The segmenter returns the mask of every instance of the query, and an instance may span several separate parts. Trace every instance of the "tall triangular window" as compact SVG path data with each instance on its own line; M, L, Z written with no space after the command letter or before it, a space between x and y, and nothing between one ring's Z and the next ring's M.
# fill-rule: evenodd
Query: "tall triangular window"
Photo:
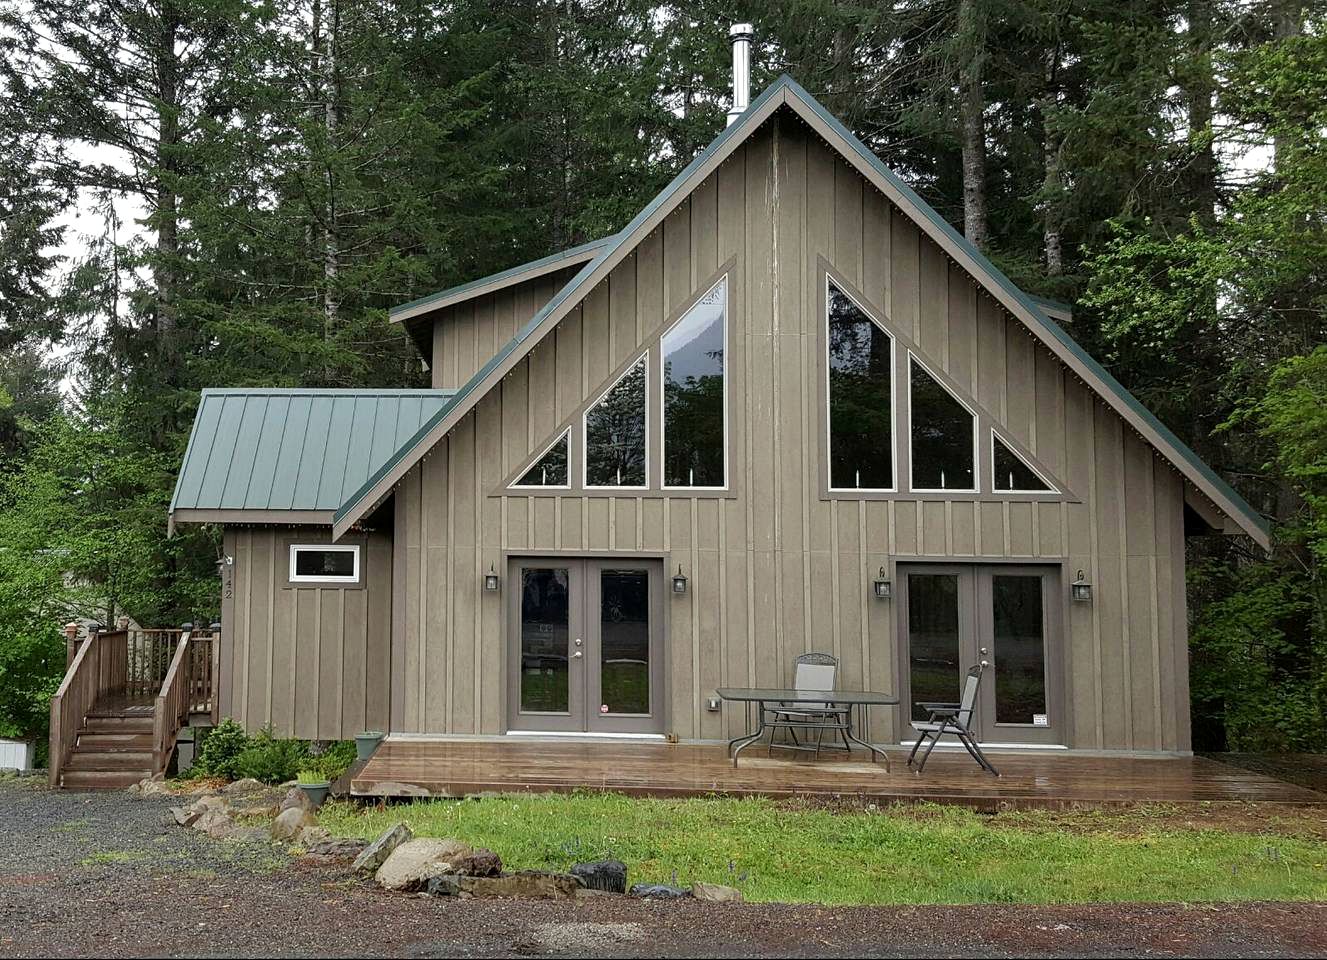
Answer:
M726 349L727 279L726 274L661 337L663 408L663 486L677 488L721 488L726 486L726 394L725 353Z
M589 487L643 488L647 486L647 354L642 356L585 412L583 420L585 461L584 486Z
M827 354L829 487L841 490L891 490L895 487L893 449L893 338L860 305L837 286L832 279L827 279Z

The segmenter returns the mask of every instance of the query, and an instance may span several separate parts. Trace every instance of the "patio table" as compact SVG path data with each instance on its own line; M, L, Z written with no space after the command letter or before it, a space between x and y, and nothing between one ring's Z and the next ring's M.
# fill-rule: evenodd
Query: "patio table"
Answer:
M889 770L889 758L883 751L855 735L853 725L854 710L860 707L864 712L871 706L896 706L900 702L898 696L870 691L722 687L715 690L721 700L757 705L758 725L755 732L734 738L728 742L728 749L735 767L740 752L763 735L769 725L766 721L768 713L777 712L779 707L793 707L799 705L827 705L826 714L835 713L835 719L798 721L794 723L780 722L776 725L801 729L842 730L847 740L869 749L873 761L877 755L885 760L886 770Z

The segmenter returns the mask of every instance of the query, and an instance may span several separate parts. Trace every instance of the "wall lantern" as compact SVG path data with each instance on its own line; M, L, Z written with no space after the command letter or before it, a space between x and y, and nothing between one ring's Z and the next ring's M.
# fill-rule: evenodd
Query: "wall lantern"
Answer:
M1092 602L1092 586L1084 577L1084 571L1079 569L1076 578L1071 585L1071 596L1074 601L1085 602Z
M675 594L685 594L687 591L687 579L683 574L681 565L679 564L677 574L672 577L672 592Z
M887 577L885 568L882 566L877 577L873 581L873 589L874 595L877 600L888 600L892 599L892 583Z
M495 592L499 590L500 584L500 578L491 562L489 571L484 577L484 590L491 592Z

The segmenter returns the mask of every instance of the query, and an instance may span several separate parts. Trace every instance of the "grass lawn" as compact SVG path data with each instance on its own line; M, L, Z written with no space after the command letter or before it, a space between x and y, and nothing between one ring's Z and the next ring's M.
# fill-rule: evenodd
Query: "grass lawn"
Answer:
M837 904L892 904L1008 902L1327 900L1327 811L1290 812L1283 817L1145 807L1116 811L1020 813L984 816L965 809L926 805L866 810L816 807L762 799L637 799L613 794L577 793L427 801L365 809L344 801L327 804L319 821L337 835L371 838L401 820L419 836L449 836L494 849L509 869L565 869L573 862L613 855L628 865L630 882L719 882L740 888L748 900Z

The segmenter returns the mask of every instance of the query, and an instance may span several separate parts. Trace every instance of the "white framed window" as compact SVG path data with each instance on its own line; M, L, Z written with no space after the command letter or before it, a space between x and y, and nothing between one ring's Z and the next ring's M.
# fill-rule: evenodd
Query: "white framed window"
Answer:
M291 544L289 550L289 580L293 583L318 583L351 585L358 584L360 579L360 545L322 544Z
M667 489L722 489L728 486L728 410L726 384L728 274L723 275L661 338L659 391L662 429L662 486Z
M647 412L649 351L643 354L587 409L582 417L583 487L599 489L648 489L649 470Z
M991 428L992 456L992 491L1000 493L1038 493L1059 494L1060 492L1046 477L1005 441Z
M570 489L569 466L569 428L564 431L534 459L530 466L516 481L511 484L511 488Z
M826 275L825 301L826 321L826 429L828 456L828 490L833 491L896 492L894 448L894 412L896 408L896 389L894 373L895 341L893 336L858 302Z
M911 489L915 492L942 493L949 492L978 493L978 433L976 412L954 393L913 353L909 350L909 384L908 429L911 469Z

